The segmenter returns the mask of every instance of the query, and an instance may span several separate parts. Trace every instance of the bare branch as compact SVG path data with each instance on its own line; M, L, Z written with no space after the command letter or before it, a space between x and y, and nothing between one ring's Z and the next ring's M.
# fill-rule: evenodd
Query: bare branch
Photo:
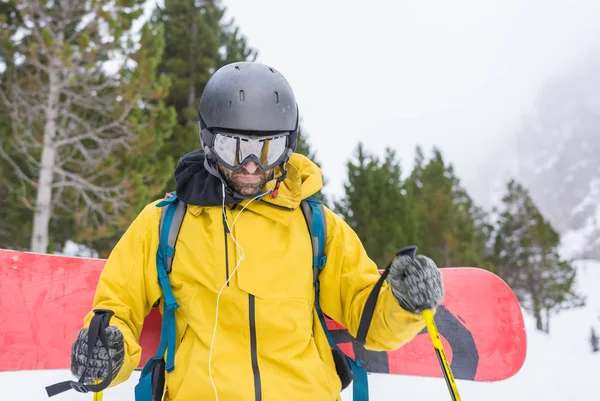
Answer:
M88 122L84 120L74 113L68 110L62 109L60 111L61 115L67 116L83 128L84 128L84 133L56 141L55 145L59 147L87 140L92 140L109 151L113 144L125 145L126 143L127 137L131 135L126 128L121 125L131 111L126 109L121 115L119 119L113 120L106 124L98 127L94 127ZM119 132L113 133L114 137L101 137L100 134L109 133L118 128Z
M62 178L52 186L55 188L70 188L74 189L83 201L87 212L98 215L103 220L108 221L112 218L101 206L105 203L110 203L113 207L113 211L119 211L125 208L126 204L123 193L122 184L111 187L102 187L92 183L89 179L84 178L79 175L71 173L62 169L57 169L55 173ZM92 196L97 199L93 200ZM94 219L99 222L98 218Z
M54 192L53 197L53 201L52 203L53 209L55 205L59 205L63 203L62 197L64 192L65 187L60 187Z
M100 8L101 2L96 2L95 7L87 12L81 19L82 21L85 20L87 16L91 16L91 18L88 18L86 24L80 26L78 30L74 30L74 32L67 38L66 43L71 44L76 40L76 38L80 36L82 32L86 31L89 25L96 22L93 16L97 15ZM63 13L63 20L66 19Z
M65 187L69 187L82 188L93 192L97 195L104 200L111 200L108 198L104 198L103 194L112 192L119 191L121 187L121 183L113 187L104 187L94 184L83 177L60 168L55 169L55 173L67 179L55 183L53 186L54 188Z
M45 65L37 60L29 58L26 58L23 63L25 65L29 65L33 66L36 70L46 72L44 73L49 73L50 69ZM44 86L41 80L37 75L38 84L40 84L40 86Z
M85 84L85 88L87 93L96 92L101 92L109 88L110 87L114 87L117 85L116 84L113 80L107 79L105 81L100 84L90 83L89 82ZM73 89L78 87L78 85L72 85ZM79 86L83 86L84 85L80 85Z
M4 150L3 144L4 140L0 138L0 157L10 164L13 168L19 179L24 181L28 183L34 187L37 187L37 183L30 179L22 170L17 164Z
M30 13L28 15L24 15L25 22L28 22L27 27L35 37L37 42L42 48L44 52L49 53L49 49L47 47L35 20L35 15L37 14L43 17L44 13L39 6L41 2L33 0L34 1L25 1L24 4L27 8Z
M21 196L20 198L22 202L25 206L27 208L30 210L34 211L35 209L35 207L33 203L29 201L28 196L27 198L27 193L25 185L21 185Z
M1 85L0 86L0 100L9 108L13 107L13 105L11 101L10 101Z
M72 90L64 89L61 91L66 98L65 102L69 102L69 105L74 103L78 106L89 110L102 112L106 112L106 104L98 101L98 99L94 98L90 98L89 93L99 92L107 88L113 84L108 82L105 84L96 86L96 89L89 85L85 85L85 91L86 95L80 94L82 93L77 93Z
M10 182L6 183L7 188L9 193L19 194L19 198L25 207L33 211L35 208L29 200L27 196L27 186L25 180L18 180L19 188L16 188L15 185Z

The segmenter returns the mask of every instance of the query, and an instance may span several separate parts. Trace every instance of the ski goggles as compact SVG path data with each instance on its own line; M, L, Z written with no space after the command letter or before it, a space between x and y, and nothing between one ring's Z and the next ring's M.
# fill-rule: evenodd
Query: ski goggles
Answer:
M288 132L283 132L274 136L264 137L249 136L238 134L216 131L211 148L221 164L230 169L237 170L241 168L243 164L250 161L254 161L264 170L269 170L275 167L281 163L287 155L288 143Z

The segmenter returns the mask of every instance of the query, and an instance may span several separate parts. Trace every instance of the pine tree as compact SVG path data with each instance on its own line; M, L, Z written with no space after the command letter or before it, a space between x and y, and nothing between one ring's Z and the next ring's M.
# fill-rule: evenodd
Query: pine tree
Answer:
M22 204L20 197L22 188L10 162L12 155L9 157L0 157L0 191L3 195L3 206L0 210L0 248L15 249L26 249L31 235L24 235L26 231L31 229L27 222L31 220L31 211ZM0 88L6 86L6 70L12 62L12 44L10 38L15 32L14 28L19 18L18 13L12 2L0 2ZM12 131L10 113L0 99L0 155L11 153L6 144L11 136Z
M506 193L502 200L503 205L494 234L494 258L498 274L506 280L516 294L524 308L534 315L537 329L546 332L550 330L549 322L552 313L565 309L583 306L584 298L575 291L576 269L567 261L561 259L558 252L560 237L550 224L541 214L526 189L514 180L509 180Z
M401 178L401 168L395 152L388 147L382 160L377 156L367 154L361 142L355 151L355 158L347 163L348 175L347 181L344 185L345 195L341 200L334 202L335 209L356 232L369 255L380 268L384 268L394 256L395 252L400 248L407 245L408 237L405 221L409 221L411 212Z
M591 330L590 341L593 353L598 352L600 351L600 339L596 333L593 326L592 326Z
M8 64L0 83L0 107L10 111L10 137L5 139L0 149L2 157L12 167L12 174L19 179L20 200L34 211L30 250L45 253L51 243L51 220L62 213L80 226L96 227L113 223L128 210L129 196L136 192L131 188L139 187L139 177L120 169L122 162L116 155L126 149L128 157L135 157L135 147L141 141L140 134L148 141L150 133L156 136L151 140L157 145L170 134L172 118L161 102L168 89L168 79L155 76L156 56L160 57L162 41L149 40L149 36L162 35L159 31L149 32L147 28L142 33L142 42L155 45L137 50L131 24L143 13L144 0L121 1L107 8L104 1L70 2L50 2L38 0L13 0L3 20L2 59Z
M442 267L453 266L475 266L485 268L489 267L486 246L488 235L486 213L476 205L461 185L452 165L445 162L440 149L434 148L432 158L426 162L421 147L416 148L413 169L406 183L408 198L415 208L412 224L414 235L410 240L418 245L422 253L428 255Z
M140 42L140 49L135 57L139 64L144 66L145 70L135 69L129 72L125 79L129 82L141 82L143 86L147 85L153 91L151 97L146 98L146 107L132 110L129 119L136 130L129 147L116 148L111 158L118 170L115 174L124 185L124 191L127 201L123 209L112 222L98 226L85 226L76 232L72 238L96 250L102 257L106 257L134 218L146 204L156 199L156 194L160 192L173 175L176 161L175 156L162 152L176 125L176 113L174 107L167 107L164 100L168 92L169 80L167 76L158 76L156 69L162 58L162 50L165 46L162 25L148 22L143 26Z
M257 52L247 46L246 38L241 35L233 20L225 21L224 16L226 9L218 0L164 0L164 7L158 7L151 19L164 26L166 43L165 52L159 67L160 73L170 77L172 84L166 104L175 107L177 114L177 123L176 134L171 137L163 150L164 154L178 158L191 151L201 147L199 137L197 118L197 110L205 85L214 71L226 64L237 61L255 60ZM175 186L174 178L172 177L157 195L174 190Z
M28 223L31 219L31 211L22 204L18 195L21 189L19 185L19 180L15 175L11 166L6 159L0 157L0 170L3 172L0 175L0 190L3 195L3 206L0 210L0 248L7 249L27 249L30 236L26 232L31 229ZM0 109L0 147L10 135L10 120L6 110Z

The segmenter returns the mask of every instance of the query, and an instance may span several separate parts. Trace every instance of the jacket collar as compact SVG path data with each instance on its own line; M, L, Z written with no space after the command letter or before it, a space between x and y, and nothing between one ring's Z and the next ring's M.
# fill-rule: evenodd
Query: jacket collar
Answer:
M321 189L323 184L321 171L318 166L305 156L294 152L286 164L287 176L281 183L276 198L269 193L255 200L247 199L235 199L230 195L226 193L225 205L238 204L236 210L241 210L245 205L247 210L257 213L286 225L290 224L292 216L291 211L298 208L302 199L313 195ZM222 205L222 194L221 181L206 170L204 166L204 157L203 150L197 150L187 154L179 160L175 175L178 197L188 204L188 209L193 215L198 215L206 208ZM276 180L274 178L265 185L263 192L274 189ZM275 176L281 175L281 171L277 168Z

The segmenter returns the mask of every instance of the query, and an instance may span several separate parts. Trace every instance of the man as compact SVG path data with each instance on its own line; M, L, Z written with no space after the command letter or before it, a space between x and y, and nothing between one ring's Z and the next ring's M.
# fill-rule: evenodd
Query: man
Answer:
M202 150L190 152L180 160L175 172L177 197L187 205L169 278L177 301L175 369L166 375L166 400L295 400L331 401L340 399L341 385L329 345L315 310L311 243L300 201L322 189L321 170L305 156L294 153L298 130L298 110L294 94L286 79L277 70L259 63L241 62L224 66L213 74L203 93L198 112ZM155 206L158 201L147 206L133 222L109 256L98 285L93 309L107 309L115 312L107 330L110 352L106 353L98 340L92 352L91 368L86 369L87 381L100 380L106 376L110 356L114 386L126 380L139 363L141 351L138 340L144 319L162 295L155 270L161 209ZM425 257L399 256L392 264L389 281L381 289L366 340L366 348L373 350L394 350L410 340L426 326L420 313L425 308L436 308L443 296L441 276L433 261ZM320 303L324 313L356 335L365 301L380 276L376 265L369 259L355 232L338 216L326 208L326 264L320 275ZM71 370L78 379L87 367L87 330L83 328L73 345ZM90 313L85 320L86 328L94 314Z

